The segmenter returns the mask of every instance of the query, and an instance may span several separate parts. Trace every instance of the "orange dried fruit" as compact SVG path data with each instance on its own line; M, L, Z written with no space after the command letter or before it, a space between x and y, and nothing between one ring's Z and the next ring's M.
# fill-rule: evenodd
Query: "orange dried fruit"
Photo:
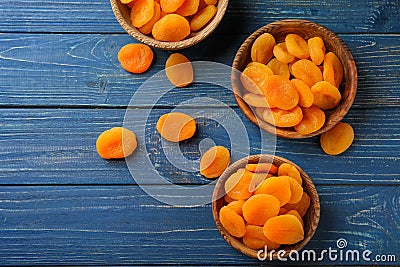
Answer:
M299 98L297 91L293 87L288 79L278 75L267 76L266 82L266 86L261 89L266 98L268 103L272 106L285 110L289 110L295 108L298 102Z
M167 14L158 21L157 21L153 27L152 32L154 38L159 41L174 42L180 41L187 37L190 33L190 29L189 22L182 16L175 14Z
M251 93L248 93L243 95L243 100L249 105L255 107L261 107L268 108L269 106L265 96Z
M303 189L300 183L295 179L289 176L278 176L280 177L284 177L282 178L287 179L290 185L291 197L287 203L294 204L292 203L297 203L302 197L303 193Z
M273 74L272 70L270 68L263 64L256 62L251 62L245 69L242 73L240 78L243 86L248 92L255 94L263 95L262 90L266 85L266 80L268 76L272 76Z
M213 5L209 5L203 9L196 14L192 19L190 22L190 29L193 31L198 31L204 27L215 15L217 12L217 7L216 7Z
M251 182L249 186L249 192L253 193L264 181L266 179L270 177L270 174L266 173L253 173L253 176Z
M225 194L224 199L226 203L230 203L234 201L235 201L235 200L231 198L227 195L226 196Z
M303 118L303 114L301 109L299 106L295 106L293 109L289 110L284 110L277 108L266 109L264 110L262 119L267 122L278 127L292 127L300 123Z
M273 72L273 74L282 76L283 77L287 79L291 78L290 77L290 73L288 65L281 62L276 58L272 58L267 64L267 68L268 66Z
M275 164L269 163L258 163L256 164L248 164L246 165L246 169L254 173L267 173L276 174L278 170L278 168Z
M288 163L283 163L279 166L278 171L278 176L289 176L295 179L298 183L302 184L302 179L300 173L297 168L293 165Z
M150 34L154 25L161 17L161 11L160 4L156 2L154 4L154 14L152 18L146 24L139 28L139 31L144 34Z
M273 49L276 43L275 39L271 34L267 33L264 33L258 37L257 38L254 42L251 48L251 57L252 61L257 62L264 64L265 64L272 58L273 54Z
M222 146L214 146L205 152L202 156L200 163L200 173L207 178L215 178L220 176L225 170L228 166L230 162L230 153L228 149Z
M288 203L291 198L291 192L289 180L287 179L283 176L279 177L271 177L267 179L258 187L254 193L255 195L260 194L267 194L275 196L279 201L280 202L280 206L283 206Z
M301 198L298 202L290 204L291 203L289 203L282 207L288 210L297 210L301 217L302 217L305 215L310 205L311 200L307 193L303 190L303 193Z
M147 71L150 67L153 61L154 54L150 47L144 44L127 44L120 49L118 53L118 59L121 65L126 71L137 74Z
M252 173L244 169L240 169L227 180L225 184L225 191L227 195L233 199L238 200L243 199L247 199L253 194L249 190L250 185L253 177Z
M294 77L298 79L302 80L310 87L311 87L316 83L323 80L322 74L320 69L313 63L309 60L305 59L303 59L296 61L291 67L291 71Z
M154 0L137 0L133 5L131 10L130 17L131 22L133 26L139 28L143 26L148 22L150 21L154 14Z
M288 214L295 216L299 221L304 228L304 223L302 219L302 218L297 210L290 210L285 213Z
M281 215L271 218L267 221L263 227L263 232L266 237L273 242L280 244L294 244L304 239L304 231L303 227L297 218L293 215L289 214L284 214L286 215Z
M242 206L243 216L247 223L261 226L265 224L268 219L278 215L280 207L280 203L278 199L272 195L264 194L259 194L251 196Z
M350 124L340 122L332 128L326 132L321 135L320 140L321 146L324 152L330 155L337 155L342 153L348 149L351 145L354 139L354 131Z
M309 86L303 81L299 79L292 79L291 81L292 85L296 90L299 95L299 100L298 105L302 107L310 107L314 102L314 96Z
M236 237L242 237L245 235L246 231L245 223L242 217L235 212L235 211L230 208L226 206L225 206L220 209L219 214L219 218L222 225L229 234Z
M161 7L164 12L169 13L175 12L176 10L184 4L185 0L160 0Z
M204 0L205 4L210 5L216 5L218 1L219 0Z
M110 129L103 132L97 139L96 144L96 148L98 153L102 158L107 159L118 159L126 157L132 154L136 148L137 144L136 135L131 131L125 128L121 127L115 127Z
M338 88L339 88L341 83L343 79L343 67L339 59L333 52L330 52L325 55L323 67L323 79Z
M242 216L243 212L242 214L242 207L245 202L245 200L235 200L231 202L226 206L228 207L235 211L237 214Z
M246 225L246 233L243 237L243 244L252 249L263 249L266 245L269 251L270 250L271 250L279 248L280 244L275 243L267 239L263 233L263 227L254 225Z
M283 42L275 45L273 49L273 53L276 59L285 64L287 64L291 62L295 59L295 56L294 56L288 52L285 42Z
M318 82L313 86L311 88L311 92L313 93L314 97L314 105L322 109L330 109L334 108L339 105L341 98L341 94L338 89L333 85L331 83L324 81L320 81L322 82Z
M310 54L310 58L312 62L316 65L319 65L324 61L326 48L325 49L324 41L319 37L314 37L307 40Z
M309 52L309 48L307 43L300 35L296 34L289 34L285 37L285 41L286 47L289 53L296 57L301 59L305 59L309 57L310 53Z
M185 17L187 16L191 16L197 13L199 6L200 0L185 0L182 6L177 9L175 13Z
M183 55L179 53L174 53L169 56L166 62L166 75L170 82L174 85L178 87L184 87L192 83L194 78L193 67L189 59Z
M163 138L171 142L179 142L191 138L195 134L196 130L196 123L194 118L186 114L178 112L171 112L161 116L158 121L156 127L157 130Z
M302 108L303 115L303 119L302 120L299 124L295 125L294 128L297 132L303 135L307 135L317 131L325 124L325 113L319 108L313 105L314 106L312 106L308 108Z

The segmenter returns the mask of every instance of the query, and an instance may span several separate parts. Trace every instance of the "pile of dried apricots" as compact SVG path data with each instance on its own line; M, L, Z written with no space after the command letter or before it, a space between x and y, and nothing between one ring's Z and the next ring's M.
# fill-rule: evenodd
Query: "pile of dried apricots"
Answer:
M243 244L252 249L261 249L267 246L269 250L276 249L285 244L294 244L299 242L304 239L304 225L302 217L305 215L310 205L310 198L307 193L303 190L302 183L302 179L300 173L296 167L288 163L282 163L279 167L270 163L259 163L257 164L248 164L243 168L239 169L226 180L224 187L226 194L224 198L227 204L220 209L219 215L219 219L222 225L229 234L238 238L242 238Z
M159 41L172 42L180 41L189 36L191 32L196 32L202 29L217 14L217 0L121 0L121 4L125 4L131 9L130 18L132 25L138 29L142 33L148 35L152 35L154 39Z

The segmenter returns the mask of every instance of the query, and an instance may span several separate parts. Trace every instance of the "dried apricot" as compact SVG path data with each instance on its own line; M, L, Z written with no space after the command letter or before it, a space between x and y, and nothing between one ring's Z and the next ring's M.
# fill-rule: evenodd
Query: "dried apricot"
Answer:
M133 26L139 28L143 26L148 22L150 21L154 14L154 0L137 0L133 5L131 10L130 17L131 22Z
M161 7L164 12L170 13L174 12L180 7L184 4L185 0L160 0Z
M144 34L150 34L154 25L161 17L161 11L160 4L156 2L154 4L154 14L153 16L146 24L139 28L139 31Z
M276 174L278 170L278 168L275 164L269 163L258 163L256 164L248 164L246 165L246 169L254 173L267 173Z
M230 203L234 201L235 201L235 200L231 198L227 195L226 196L225 194L224 199L226 203Z
M242 214L242 207L245 202L244 200L235 200L231 202L226 206L228 207L235 211L238 214L242 216L243 212Z
M325 123L325 113L319 108L315 106L312 106L308 108L302 108L303 116L303 118L301 122L295 126L294 127L297 132L303 135L305 135L310 134L319 130Z
M268 108L269 106L265 96L251 93L248 93L243 95L243 100L249 105L255 107L261 107Z
M298 212L299 211L293 210L288 211L286 214L290 214L296 217L302 225L304 228L304 223L302 219L302 218Z
M215 178L220 176L225 170L228 166L230 161L230 153L228 149L222 146L214 146L205 152L202 157L200 161L200 173L207 178Z
M293 215L289 214L284 214L286 215L281 215L271 218L267 221L263 227L263 232L266 237L273 242L280 244L294 244L304 239L304 231L303 227L297 218Z
M217 12L217 7L216 7L213 5L209 5L203 9L196 14L192 19L190 22L190 29L193 31L198 31L204 27L215 15Z
M264 33L258 37L257 38L254 42L251 48L251 57L252 61L257 62L264 64L265 64L272 58L273 54L273 49L276 43L275 39L271 34L267 33Z
M298 102L299 98L297 91L293 87L288 79L278 75L267 76L266 82L266 86L264 88L260 88L265 96L268 103L272 106L285 110L289 110L295 108Z
M293 165L288 163L283 163L279 166L278 171L278 176L289 176L293 178L301 184L302 184L302 179L300 173L297 168Z
M190 33L190 29L189 22L182 16L175 14L168 14L163 17L158 21L154 24L152 31L153 37L157 40L162 41L173 42L180 41L187 37Z
M175 53L170 55L166 62L166 75L170 82L174 85L178 87L184 87L192 83L194 75L193 72L193 67L189 59L183 55L179 53Z
M282 76L283 77L287 79L291 78L290 77L290 73L288 65L281 62L276 58L272 58L267 64L267 68L268 66L273 72L273 74Z
M301 217L302 217L305 215L310 205L310 198L306 192L304 190L301 198L298 202L291 204L289 203L282 207L288 210L297 210Z
M291 81L292 85L296 90L299 95L299 100L298 105L302 107L309 107L313 104L314 100L314 96L309 86L303 81L299 79L292 79Z
M279 201L280 202L280 206L283 206L288 203L291 198L291 192L289 180L287 179L283 176L279 177L271 177L267 179L258 187L254 193L255 195L260 194L267 194L275 196Z
M322 81L315 84L315 85L311 87L311 90L314 96L314 105L322 109L330 109L334 108L339 105L341 99L341 95L339 91L335 86L330 83L325 81Z
M195 119L188 115L183 113L177 112L173 112L162 115L157 122L156 128L162 137L169 141L174 142L179 142L191 138L195 134L196 130L196 124Z
M236 237L242 237L245 235L246 231L245 223L242 217L235 212L235 211L230 208L226 206L225 206L220 209L219 214L219 218L222 225L229 234Z
M263 64L256 62L251 62L245 69L242 73L240 78L243 86L248 92L255 94L263 95L262 90L266 85L266 80L268 76L272 76L273 74L272 70L270 68Z
M216 0L204 0L204 2L208 5L216 5L218 1Z
M287 64L291 62L295 59L295 56L294 56L288 52L285 42L283 42L275 45L273 49L273 53L276 59L285 64Z
M263 233L263 227L254 225L246 225L246 233L243 237L243 244L252 249L263 249L266 245L269 251L270 250L271 250L279 248L280 244L275 243L267 239Z
M199 6L199 4L200 0L185 0L182 6L177 9L175 13L182 16L186 17L187 16L191 16L197 13Z
M325 55L323 67L323 79L338 88L339 88L341 83L343 79L343 67L340 61L336 55L332 52L330 52Z
M118 53L118 59L123 68L127 71L133 73L138 74L147 71L150 67L153 61L154 54L150 47L144 44L127 44L120 49Z
M258 189L258 188L265 179L269 178L270 174L266 173L253 173L253 176L248 190L252 193Z
M286 47L289 53L296 57L301 59L305 59L309 57L310 53L309 52L309 48L307 43L300 35L296 34L289 34L285 37L285 41Z
M337 155L342 153L348 149L351 145L354 139L354 131L350 124L340 122L330 130L326 132L321 135L320 140L321 146L324 152L330 155Z
M131 131L125 128L119 127L115 127L110 129L103 132L98 138L96 142L96 148L98 153L102 158L107 159L117 159L126 157L132 154L136 148L137 144L136 135Z
M243 214L244 219L250 224L262 226L268 219L278 215L280 207L280 203L278 199L272 195L264 194L259 194L251 196L244 204L242 208Z
M284 177L284 179L287 179L290 185L291 197L287 202L291 204L296 203L302 198L303 190L303 189L300 183L295 179L289 176L278 176L280 177Z
M289 110L284 110L277 108L266 109L264 110L262 119L269 123L278 127L292 127L296 125L302 121L303 115L301 108L299 106L295 106L293 109Z
M320 69L313 63L309 60L305 59L303 59L296 61L291 67L291 71L294 77L298 79L302 80L310 87L311 87L316 83L323 80L322 74Z
M237 200L242 199L247 199L253 194L249 190L250 185L254 174L244 169L239 169L236 173L231 176L225 183L225 191L227 195L233 199Z
M308 45L310 54L310 58L312 62L316 65L320 65L323 61L325 56L326 47L325 49L324 41L319 37L315 37L308 39Z

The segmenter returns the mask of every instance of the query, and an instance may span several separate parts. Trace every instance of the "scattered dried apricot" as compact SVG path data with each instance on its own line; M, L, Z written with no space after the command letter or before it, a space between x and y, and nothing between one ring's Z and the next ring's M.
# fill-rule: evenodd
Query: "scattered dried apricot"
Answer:
M205 152L202 157L200 161L200 173L207 178L215 178L220 176L225 170L228 166L230 161L230 153L228 149L222 146L214 146Z
M350 124L340 122L330 130L326 132L321 135L320 140L321 146L324 152L330 155L337 155L342 153L348 149L351 145L354 139L354 131Z
M273 242L280 244L294 244L304 239L304 231L303 227L297 218L293 215L289 214L285 214L271 218L267 221L263 227L263 232L266 237Z
M125 128L119 127L115 127L110 129L103 132L98 138L96 142L96 148L98 153L102 158L107 159L118 159L126 157L132 154L136 148L137 144L136 135L131 131Z
M175 53L170 55L166 62L166 75L170 82L174 85L178 87L184 87L192 83L194 75L193 72L193 67L189 59L183 55L179 53Z
M245 235L246 231L245 223L242 217L235 212L235 211L230 208L226 206L225 206L220 209L219 216L220 222L227 232L233 236L238 237L242 237Z
M192 19L190 22L190 29L193 31L198 31L204 27L215 15L217 12L217 8L213 5L209 5L203 9L196 14Z
M150 47L144 44L127 44L120 49L118 53L118 59L123 68L127 71L133 73L138 74L147 71L150 67L153 61L154 54Z
M196 124L195 119L188 115L183 113L176 112L173 112L162 115L157 122L156 128L162 137L169 141L174 142L179 142L191 138L195 134L196 130Z
M187 37L190 33L190 29L189 22L182 16L175 14L168 14L155 23L152 30L153 37L157 40L162 41L173 42L180 41Z
M271 34L267 33L264 33L258 37L257 38L254 42L251 48L251 55L252 61L257 62L264 64L265 64L272 58L273 54L273 49L276 43L275 39Z

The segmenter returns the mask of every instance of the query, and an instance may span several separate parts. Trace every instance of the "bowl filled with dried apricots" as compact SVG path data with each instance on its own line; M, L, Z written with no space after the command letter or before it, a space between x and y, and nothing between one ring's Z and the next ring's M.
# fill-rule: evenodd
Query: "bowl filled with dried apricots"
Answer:
M247 256L260 259L275 260L279 257L287 257L291 251L300 251L310 240L314 234L318 225L320 216L320 204L318 194L314 185L308 175L296 164L286 159L276 156L264 154L249 156L237 161L228 167L218 180L213 193L212 212L217 228L227 243Z
M211 34L221 21L227 8L228 0L110 0L113 12L120 24L127 33L139 41L155 48L170 50L176 50L186 48L197 44Z
M278 136L289 138L304 138L319 135L331 129L342 120L350 108L355 98L357 87L357 71L355 63L349 48L336 34L325 27L311 21L291 19L274 22L259 29L249 36L238 50L233 63L232 80L232 85L236 101L246 117L263 129Z

